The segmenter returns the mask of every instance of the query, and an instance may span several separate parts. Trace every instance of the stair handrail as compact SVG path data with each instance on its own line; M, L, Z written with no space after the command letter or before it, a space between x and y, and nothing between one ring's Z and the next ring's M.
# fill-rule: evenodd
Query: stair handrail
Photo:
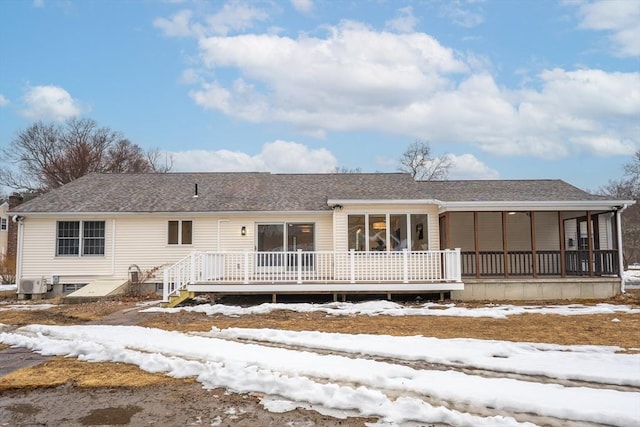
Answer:
M194 253L191 253L172 265L164 268L163 273L163 302L168 302L170 296L179 294L180 290L185 289L191 278L192 262Z

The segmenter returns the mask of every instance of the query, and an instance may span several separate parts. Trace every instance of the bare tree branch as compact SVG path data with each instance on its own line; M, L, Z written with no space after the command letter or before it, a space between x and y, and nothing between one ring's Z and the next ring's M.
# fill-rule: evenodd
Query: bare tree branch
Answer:
M402 155L400 159L399 171L410 173L415 180L424 180L428 181L437 180L443 180L447 179L449 170L451 166L451 160L448 154L433 158L431 156L431 147L427 142L421 141L414 141Z
M600 193L617 199L630 200L635 200L636 204L630 206L622 213L623 255L626 266L631 262L640 262L640 149L633 156L631 161L624 166L625 175L623 179L615 181L611 181L605 186L600 189Z
M10 146L2 151L0 157L3 162L0 168L0 180L5 185L18 191L44 192L65 184L89 173L168 172L172 165L166 162L162 168L154 163L155 151L146 152L138 146L123 138L122 134L105 127L99 127L94 120L73 118L62 125L46 124L38 121L26 129L17 133ZM14 169L10 168L10 164L16 165Z

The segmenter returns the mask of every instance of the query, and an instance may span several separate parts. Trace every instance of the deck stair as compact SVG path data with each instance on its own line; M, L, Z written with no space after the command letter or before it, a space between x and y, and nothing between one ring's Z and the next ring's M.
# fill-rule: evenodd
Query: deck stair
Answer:
M162 304L166 308L171 308L175 307L184 302L195 297L195 292L192 292L185 289L181 289L178 294L174 294L169 297L169 301Z

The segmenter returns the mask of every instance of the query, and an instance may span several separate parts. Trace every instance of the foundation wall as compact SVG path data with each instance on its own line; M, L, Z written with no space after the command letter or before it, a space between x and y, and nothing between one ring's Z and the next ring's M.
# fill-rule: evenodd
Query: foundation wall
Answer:
M621 279L603 277L601 278L570 278L564 279L560 278L554 279L550 278L540 279L464 279L464 290L451 291L451 300L469 301L492 300L496 301L503 300L526 301L561 300L582 300L605 299L621 294Z

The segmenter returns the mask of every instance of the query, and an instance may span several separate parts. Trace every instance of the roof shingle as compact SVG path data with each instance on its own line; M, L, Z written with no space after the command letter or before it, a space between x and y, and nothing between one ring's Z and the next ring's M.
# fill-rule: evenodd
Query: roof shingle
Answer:
M156 174L89 174L13 209L17 213L46 213L167 212L318 211L329 210L327 199L352 200L413 200L436 199L444 202L467 201L582 201L601 200L606 198L590 194L560 180L431 181L415 182L409 174L395 173L348 174L278 174L250 172L246 173L178 173ZM193 197L196 183L198 188L198 197Z

